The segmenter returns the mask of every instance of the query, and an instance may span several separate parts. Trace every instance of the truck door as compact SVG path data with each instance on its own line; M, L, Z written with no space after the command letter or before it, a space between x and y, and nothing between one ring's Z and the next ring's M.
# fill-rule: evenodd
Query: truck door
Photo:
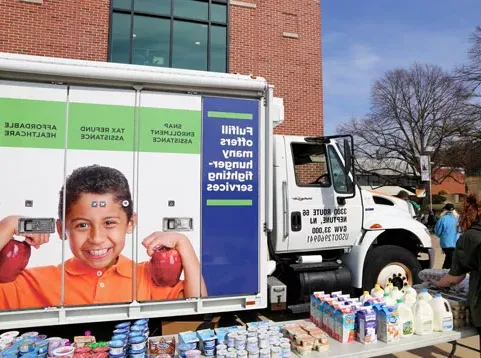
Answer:
M362 212L360 193L356 193L355 197L343 200L342 196L347 196L352 188L352 181L346 176L343 163L338 152L335 147L329 144L314 142L307 142L298 137L285 137L286 142L287 180L288 242L288 252L309 252L328 249L341 248L351 246L361 232Z

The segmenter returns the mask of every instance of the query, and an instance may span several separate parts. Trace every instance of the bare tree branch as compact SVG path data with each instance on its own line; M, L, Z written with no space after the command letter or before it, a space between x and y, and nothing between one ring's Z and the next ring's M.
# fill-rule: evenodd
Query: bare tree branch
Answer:
M389 71L372 85L370 112L363 118L355 118L337 128L339 133L351 133L355 138L357 157L375 160L378 164L377 171L383 168L403 174L408 170L414 174L419 173L419 156L425 154L427 147L434 147L431 157L434 163L433 169L446 163L445 153L440 150L460 136L461 129L473 129L472 118L468 115L467 104L470 97L469 92L462 83L436 65L420 64L415 63L407 69L399 68ZM405 168L396 167L400 163L405 163ZM369 169L358 167L362 172Z

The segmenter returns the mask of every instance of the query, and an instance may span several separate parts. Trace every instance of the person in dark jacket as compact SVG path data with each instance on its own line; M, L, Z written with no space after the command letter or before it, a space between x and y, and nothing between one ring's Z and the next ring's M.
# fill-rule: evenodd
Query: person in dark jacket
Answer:
M480 297L481 293L481 203L475 195L471 194L465 200L463 211L460 217L459 224L462 234L458 240L452 257L452 264L449 272L436 282L436 286L441 288L459 284L466 276L469 272L469 286L468 301L472 323L477 329L480 336L480 344L481 342L481 301Z

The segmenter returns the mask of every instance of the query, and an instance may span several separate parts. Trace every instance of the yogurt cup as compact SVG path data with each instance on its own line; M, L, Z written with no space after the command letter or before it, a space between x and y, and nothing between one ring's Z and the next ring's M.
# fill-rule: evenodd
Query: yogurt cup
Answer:
M184 343L177 345L177 349L181 358L185 358L186 354L187 351L191 350L191 349L190 345Z
M61 346L63 347L56 348L53 353L54 355L54 357L61 357L65 358L69 357L73 357L75 349L71 346Z
M146 341L144 336L137 336L139 337L134 337L130 339L131 349L133 351L141 351L145 349L146 345Z
M129 329L127 328L123 328L119 329L115 329L113 332L113 335L117 335L121 334L126 335L129 333Z
M21 335L21 337L35 337L39 335L39 332L31 331L32 332L27 332Z
M115 327L115 329L128 329L130 327L131 323L129 322L124 322L117 324Z
M17 331L10 331L6 332L0 335L0 338L16 338L19 334L19 332Z
M199 350L190 350L185 353L186 358L200 358L201 354L201 351Z
M219 358L226 358L227 352L228 354L227 350L223 349L221 350L217 350L217 352L216 357Z
M19 341L18 342L18 349L21 354L29 353L30 352L34 351L35 347L35 340L31 338L26 338Z
M111 340L109 344L109 352L111 355L115 355L115 356L123 354L124 352L125 343L121 340Z

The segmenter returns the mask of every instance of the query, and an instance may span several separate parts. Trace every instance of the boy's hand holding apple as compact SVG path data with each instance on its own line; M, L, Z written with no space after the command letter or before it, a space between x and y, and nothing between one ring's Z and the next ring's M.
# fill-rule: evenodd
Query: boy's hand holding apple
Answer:
M185 265L184 260L191 255L194 254L192 246L186 236L176 233L155 232L144 239L142 243L147 249L147 253L151 258L151 264L152 280L156 286L174 286L179 282L180 276Z
M16 216L9 216L0 221L0 283L6 283L14 281L19 274L25 269L29 261L31 253L31 245L38 249L38 248L49 241L49 234L19 234L17 231L18 220L22 217ZM22 236L26 238L24 242L13 239L13 236Z

